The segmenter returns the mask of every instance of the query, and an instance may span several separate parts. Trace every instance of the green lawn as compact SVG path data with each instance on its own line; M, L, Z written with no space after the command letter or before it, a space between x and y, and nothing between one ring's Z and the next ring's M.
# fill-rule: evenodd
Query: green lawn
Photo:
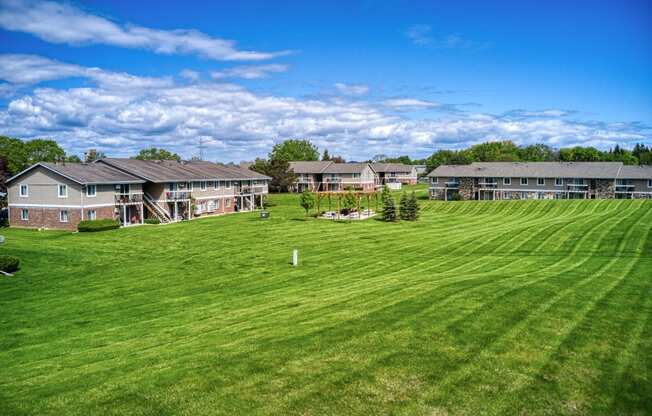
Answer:
M0 251L20 256L23 268L14 278L0 278L0 414L113 415L236 415L336 415L353 414L494 415L642 415L652 413L652 201L570 201L422 202L423 214L420 222L389 224L376 220L346 223L304 218L295 195L272 196L271 219L261 221L256 213L225 216L166 226L146 226L89 234L2 229L8 243ZM290 267L292 248L300 249L300 267Z

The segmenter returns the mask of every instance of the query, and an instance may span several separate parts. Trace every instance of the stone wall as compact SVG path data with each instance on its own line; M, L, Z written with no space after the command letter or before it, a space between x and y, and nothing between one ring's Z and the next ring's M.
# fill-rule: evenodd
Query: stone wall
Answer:
M446 190L444 189L430 189L430 199L437 200L444 200L445 198L445 194Z
M463 177L459 179L459 194L462 200L474 200L474 178L469 178Z
M596 186L595 193L597 199L615 199L615 191L614 180L596 179Z

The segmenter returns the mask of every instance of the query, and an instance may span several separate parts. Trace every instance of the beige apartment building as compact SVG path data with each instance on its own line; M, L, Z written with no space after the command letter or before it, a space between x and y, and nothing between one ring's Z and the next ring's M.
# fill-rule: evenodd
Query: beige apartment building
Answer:
M123 226L143 223L145 218L156 218L165 223L189 219L202 216L254 210L262 205L263 199L268 192L269 177L243 168L224 166L202 161L144 161L132 159L105 158L89 164L66 163L62 164L38 163L8 180L9 221L11 226L32 228L75 229L80 220L107 218L120 220Z

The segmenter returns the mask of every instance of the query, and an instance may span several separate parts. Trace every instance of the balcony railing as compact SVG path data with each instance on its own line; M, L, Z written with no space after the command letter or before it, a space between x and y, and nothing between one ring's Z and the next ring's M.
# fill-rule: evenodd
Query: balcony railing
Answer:
M189 191L166 191L165 195L167 200L189 200L191 196L191 192Z
M342 181L342 179L338 177L334 178L328 178L328 177L324 179L325 182L334 183L338 183Z
M143 200L143 194L141 193L131 193L127 194L116 194L114 195L115 203L118 204L124 204L141 203Z
M445 186L449 188L458 188L459 186L459 182L453 181L447 181L446 183L445 181Z
M243 187L237 192L240 194L248 194L246 195L253 194L258 194L265 193L266 191L266 187L262 186L245 186L247 187Z
M482 187L492 188L493 187L497 187L498 183L496 182L478 182L478 185Z

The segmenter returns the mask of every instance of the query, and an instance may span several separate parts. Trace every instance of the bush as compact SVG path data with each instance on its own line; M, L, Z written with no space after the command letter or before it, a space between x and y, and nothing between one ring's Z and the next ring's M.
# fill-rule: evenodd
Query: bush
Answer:
M90 232L103 231L107 230L116 229L120 227L120 222L116 220L106 219L102 219L98 220L89 220L81 221L78 225L78 232Z
M160 220L157 218L148 218L144 219L144 221L145 224L150 224L155 225L160 224Z
M19 258L14 256L4 255L0 255L0 270L8 273L12 273L18 270L19 266Z

